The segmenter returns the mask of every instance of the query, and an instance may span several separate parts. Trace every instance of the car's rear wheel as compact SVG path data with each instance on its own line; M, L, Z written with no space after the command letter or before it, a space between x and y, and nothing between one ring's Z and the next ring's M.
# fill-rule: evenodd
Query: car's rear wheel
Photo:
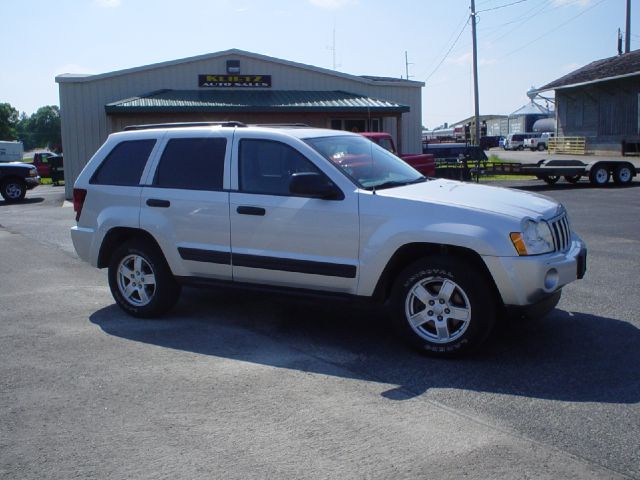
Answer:
M426 257L410 265L399 275L392 292L391 300L392 316L396 329L410 344L422 351L434 356L447 357L463 354L475 349L486 339L494 326L496 315L496 296L485 275L477 269L471 268L468 263L452 257Z
M27 187L24 181L20 179L16 178L11 178L4 180L0 186L0 193L6 202L15 202L23 200L26 194Z
M150 242L137 239L128 242L119 247L113 254L110 261L108 274L111 293L120 307L132 316L147 318L161 315L171 309L179 299L180 287L173 276L160 250Z

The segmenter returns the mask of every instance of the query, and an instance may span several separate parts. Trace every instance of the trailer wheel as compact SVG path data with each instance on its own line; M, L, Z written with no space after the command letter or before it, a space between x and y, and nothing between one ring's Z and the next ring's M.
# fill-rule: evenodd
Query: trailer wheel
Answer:
M566 175L565 174L564 179L568 182L572 184L576 184L580 180L581 176L580 174L576 175L572 175L574 176Z
M589 176L591 184L595 186L603 186L607 184L610 178L610 173L608 169L603 164L592 169Z
M550 185L552 185L558 182L560 178L560 176L558 175L546 175L541 177L544 182Z
M615 167L613 174L613 178L614 182L618 185L625 185L631 182L633 177L633 173L629 164L625 164Z

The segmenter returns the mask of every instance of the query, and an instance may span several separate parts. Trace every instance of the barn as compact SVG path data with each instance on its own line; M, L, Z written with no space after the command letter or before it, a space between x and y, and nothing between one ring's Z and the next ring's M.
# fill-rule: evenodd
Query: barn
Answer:
M626 53L595 61L539 88L537 92L554 90L556 102L557 136L568 136L585 137L588 151L592 153L611 154L620 154L622 150L637 150L640 140L640 49Z

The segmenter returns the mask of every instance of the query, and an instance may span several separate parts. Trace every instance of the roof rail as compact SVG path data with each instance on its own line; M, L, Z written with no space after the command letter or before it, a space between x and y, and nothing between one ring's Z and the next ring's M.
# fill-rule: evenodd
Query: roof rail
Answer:
M162 129L171 128L196 127L211 126L234 127L247 127L245 123L237 121L219 121L215 122L187 122L165 123L156 124L134 125L126 126L123 131L144 130L158 128L164 128Z
M265 127L270 128L284 128L288 127L303 128L311 128L311 126L307 124L303 123L262 123L258 124L250 124L253 126Z

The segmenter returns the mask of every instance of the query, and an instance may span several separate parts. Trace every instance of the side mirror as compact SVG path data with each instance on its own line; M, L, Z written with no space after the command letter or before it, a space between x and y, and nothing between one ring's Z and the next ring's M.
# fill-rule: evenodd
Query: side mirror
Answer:
M340 189L323 175L315 172L301 172L292 174L289 185L289 190L292 194L314 198L330 200L341 200L345 197Z

